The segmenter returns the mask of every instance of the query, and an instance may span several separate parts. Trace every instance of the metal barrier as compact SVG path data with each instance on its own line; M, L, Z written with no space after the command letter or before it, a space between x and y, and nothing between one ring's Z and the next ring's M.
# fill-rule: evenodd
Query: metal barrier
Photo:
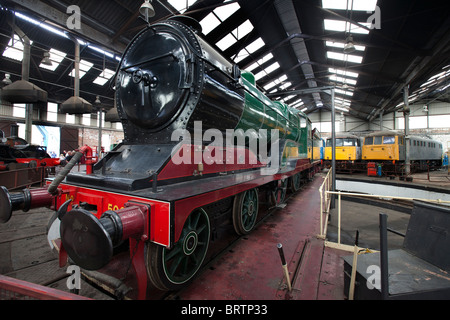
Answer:
M8 190L12 190L37 184L42 185L47 174L47 167L38 167L32 168L19 169L7 171L0 171L0 177L1 185L6 187Z
M0 275L0 300L92 300L92 299L43 286L12 278L6 276Z

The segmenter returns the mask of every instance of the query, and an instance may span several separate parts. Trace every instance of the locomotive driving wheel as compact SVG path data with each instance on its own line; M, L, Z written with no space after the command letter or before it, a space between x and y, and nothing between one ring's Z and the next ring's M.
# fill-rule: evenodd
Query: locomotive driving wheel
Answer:
M179 240L172 249L168 249L159 245L152 243L147 244L147 272L150 280L155 287L162 290L177 290L188 283L195 275L202 265L208 249L210 237L210 223L207 213L202 209L198 209L190 214L185 223Z
M301 173L298 173L289 178L290 186L290 190L291 188L292 192L295 192L299 190L301 186Z
M255 188L241 193L235 197L232 216L233 220L233 225L235 230L237 234L242 235L248 234L252 230L255 225L258 213L258 190Z
M275 187L271 190L271 195L270 193L271 199L271 205L276 206L282 204L285 200L287 189L288 183L288 179L284 179L274 182L276 183Z

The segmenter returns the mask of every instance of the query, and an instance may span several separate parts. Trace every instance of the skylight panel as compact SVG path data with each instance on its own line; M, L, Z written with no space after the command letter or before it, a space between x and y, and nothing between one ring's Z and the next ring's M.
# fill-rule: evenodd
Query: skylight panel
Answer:
M358 73L352 72L345 70L337 69L333 68L329 68L328 70L330 73L334 73L345 76L348 76L356 78L360 75Z
M224 21L236 12L236 11L240 9L240 5L237 2L226 5L217 8L203 19L200 22L202 29L203 34L207 35L209 33L213 30L220 25L220 23Z
M41 63L39 67L52 71L55 71L56 69L64 59L65 58L67 54L65 53L52 48L49 52L50 56L49 58L52 63L52 65L51 66L47 65Z
M237 2L222 6L217 8L213 11L221 21L224 21L232 15L238 10L240 9L240 5Z
M175 9L181 13L183 13L192 5L196 2L198 1L196 0L168 0L168 3L172 5Z
M237 39L231 34L229 34L226 36L218 42L215 44L223 51L224 51L237 42Z
M93 82L96 84L103 86L106 83L114 76L115 72L111 70L106 68L100 75L100 76L96 78Z
M336 109L346 112L349 112L350 108L349 110L349 107L343 106L335 106Z
M346 44L342 42L326 41L326 45L332 47L341 48L343 49L345 45ZM358 51L365 51L366 46L356 45L355 44L355 49Z
M342 10L366 11L371 11L369 12L375 11L377 0L322 0L322 7L327 9Z
M280 87L281 90L284 90L292 85L292 84L291 82L287 82L282 85Z
M237 28L236 29L232 31L232 34L237 38L235 39L240 40L250 33L254 28L250 21L248 20L247 20Z
M248 67L247 66L246 70L251 71L263 64L265 63L273 58L273 54L271 53L268 54L259 60Z
M291 107L293 108L297 108L305 104L304 103L302 100L303 99L298 99L300 100L297 100L290 104Z
M250 21L246 20L245 22L235 29L229 34L215 44L223 51L227 49L239 40L240 40L250 33L253 29L254 28Z
M265 42L261 39L263 38L259 38L250 44L245 48L250 54L256 51L261 48L265 45Z
M363 57L359 56L352 55L335 52L329 51L327 53L327 57L331 59L335 59L338 60L351 62L356 63L362 63L362 61Z
M324 24L325 30L334 31L346 32L360 34L368 34L369 30L360 27L356 25L343 20L324 19ZM366 22L360 22L360 24L365 26L370 29L371 24Z
M331 77L330 75L330 80L333 81L340 82L346 84L352 85L356 85L357 81L356 80L343 77L334 75L332 75Z
M272 88L277 85L281 84L283 81L287 80L287 76L285 75L284 75L279 78L265 85L264 88L266 91Z
M336 97L335 98L335 104L337 104L341 106L349 106L351 105L351 101L349 100Z
M93 67L93 63L87 62L89 61L81 60L80 63L80 79ZM74 77L75 77L75 69L73 69L69 76Z
M22 61L23 59L23 53L24 47L23 43L18 35L14 34L14 36L9 42L3 54L3 56L17 61ZM34 42L30 40L30 45Z
M218 26L219 26L221 22L212 12L205 17L205 18L200 21L200 25L202 26L202 30L203 34L207 35L208 34Z
M353 96L354 94L354 92L350 90L344 90L336 88L335 91L335 93L349 96Z
M280 67L279 63L277 62L274 63L257 74L255 75L255 79L258 80L274 71Z
M237 63L248 57L250 54L256 51L265 45L264 41L260 38L259 38L253 42L246 47L238 53L238 54L234 60Z
M294 97L296 96L294 95L290 95L280 100L283 102L285 102L293 98Z

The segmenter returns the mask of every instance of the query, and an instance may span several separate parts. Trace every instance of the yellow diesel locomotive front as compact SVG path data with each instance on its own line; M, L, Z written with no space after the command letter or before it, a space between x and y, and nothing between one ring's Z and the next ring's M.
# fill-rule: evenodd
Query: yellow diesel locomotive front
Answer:
M362 149L362 159L366 161L371 161L375 160L380 161L404 161L404 135L393 132L381 131L365 136L364 143Z
M347 135L343 136L338 136L336 139L336 161L350 161L352 162L361 160L361 141L359 137L352 135ZM332 143L331 139L327 139L325 150L325 160L332 160Z

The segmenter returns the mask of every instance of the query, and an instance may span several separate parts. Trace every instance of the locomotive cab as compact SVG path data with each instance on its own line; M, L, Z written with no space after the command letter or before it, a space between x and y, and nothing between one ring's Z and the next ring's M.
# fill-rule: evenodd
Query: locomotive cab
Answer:
M405 161L405 142L404 135L392 132L378 132L373 134L366 136L364 140L363 151L363 160L368 160L401 161Z

